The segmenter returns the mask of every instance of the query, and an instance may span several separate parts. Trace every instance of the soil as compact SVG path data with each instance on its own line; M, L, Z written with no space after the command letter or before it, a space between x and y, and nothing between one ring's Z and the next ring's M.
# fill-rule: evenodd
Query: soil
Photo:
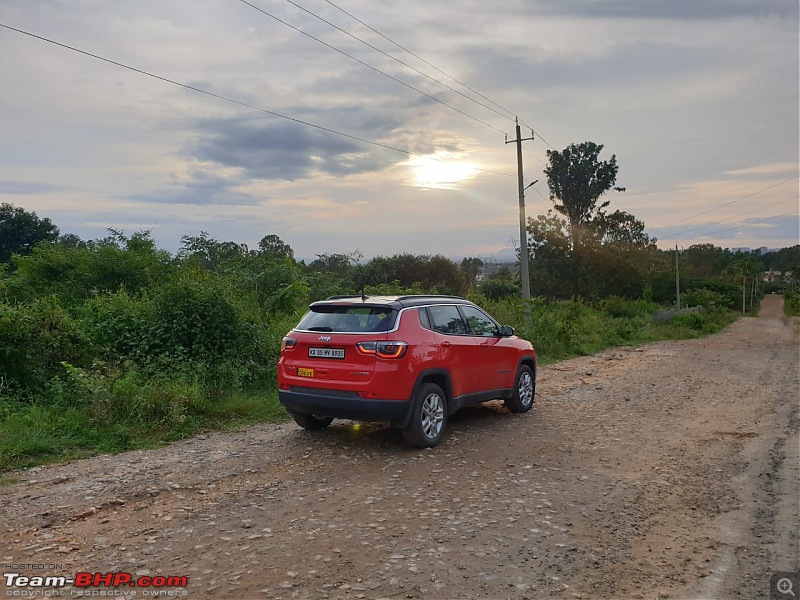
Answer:
M5 572L47 576L92 572L129 572L135 576L187 576L188 586L161 591L196 598L769 598L771 573L800 570L800 460L798 456L800 353L798 319L783 316L781 296L766 296L760 318L743 318L722 332L702 339L621 348L540 368L535 409L524 415L511 415L499 401L462 411L451 419L443 443L425 452L408 448L397 430L339 420L325 431L307 432L292 424L260 426L197 437L159 449L104 456L12 474L18 481L0 487L0 552ZM146 587L98 590L143 597ZM21 595L20 589L5 588L0 596Z

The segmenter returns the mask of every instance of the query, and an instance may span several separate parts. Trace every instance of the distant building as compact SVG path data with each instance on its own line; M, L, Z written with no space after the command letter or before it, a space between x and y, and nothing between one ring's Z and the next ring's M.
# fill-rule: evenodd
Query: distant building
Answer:
M768 282L779 283L783 282L788 283L792 281L793 277L793 271L780 272L782 271L765 271L763 274L763 281Z

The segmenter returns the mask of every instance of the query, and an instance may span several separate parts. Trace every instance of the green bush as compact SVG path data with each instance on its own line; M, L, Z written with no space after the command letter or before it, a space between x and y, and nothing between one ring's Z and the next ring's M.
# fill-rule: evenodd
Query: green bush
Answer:
M692 307L698 306L705 308L722 307L727 305L729 301L726 297L719 293L705 288L695 288L683 294L681 298L683 306Z
M45 297L26 304L14 304L0 303L0 381L17 392L32 395L41 390L49 379L62 371L61 362L68 361L80 364L86 362L91 352L89 342L79 323L69 316L55 297Z
M786 315L793 316L800 316L800 289L793 290L787 290L784 294L784 311Z
M482 295L491 300L501 300L509 298L519 297L521 293L519 285L511 281L499 279L488 279L480 283L479 290Z
M117 233L109 239L83 247L66 248L53 242L38 245L29 256L15 257L12 264L17 268L6 284L6 293L15 300L26 301L48 295L56 295L64 306L72 307L86 299L101 294L118 291L121 287L135 294L168 279L173 270L169 253L157 250L147 234L135 234L129 239Z
M612 317L616 318L627 319L640 318L650 313L658 307L654 304L645 300L633 300L627 299L617 296L610 296L599 301L598 304L600 310Z
M258 383L274 371L282 335L272 334L269 326L242 318L239 309L226 299L226 290L220 288L219 282L182 280L165 285L154 292L152 297L132 298L124 291L91 300L85 304L81 312L93 340L103 350L103 361L120 364L130 362L147 377L177 375L190 376L215 389L239 389L244 385Z

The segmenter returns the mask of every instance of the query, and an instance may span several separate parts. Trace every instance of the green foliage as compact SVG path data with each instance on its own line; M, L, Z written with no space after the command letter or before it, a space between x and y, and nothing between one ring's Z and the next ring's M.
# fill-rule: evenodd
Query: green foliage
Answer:
M741 282L737 283L729 281L714 279L698 279L693 277L681 276L681 304L691 306L695 305L706 306L703 301L709 301L713 298L717 305L729 309L741 309L741 301L742 289ZM675 304L675 278L674 273L660 273L654 275L651 279L652 300L663 305ZM689 303L690 299L698 304ZM709 292L715 296L708 296Z
M711 244L697 244L689 247L681 256L681 270L687 275L697 278L711 278L721 273L726 263L728 253L724 250Z
M520 296L521 292L520 285L512 281L501 279L486 279L479 285L479 290L482 295L491 300L501 300Z
M376 285L364 285L363 292L368 296L383 296L404 295L423 294L427 293L419 283L415 283L411 285L402 285L399 281L395 280L388 283L383 283Z
M550 164L545 169L551 196L556 210L566 216L570 224L571 234L574 242L578 240L580 226L591 219L596 207L598 199L615 184L618 168L614 154L609 161L600 161L598 157L604 146L589 141L578 144L571 144L562 151L548 150L547 155Z
M87 337L77 321L68 315L55 297L45 297L26 304L11 304L0 302L0 382L20 394L32 396L41 390L48 380L61 370L60 365L63 360L85 361L90 353Z
M674 317L667 323L657 328L658 334L667 339L681 339L710 334L719 331L737 318L736 314L723 309L711 309L698 312L681 314Z
M39 218L35 212L29 212L20 207L16 207L8 203L1 203L0 208L0 264L8 263L13 254L28 255L38 243L45 241L54 241L58 238L59 230L48 218Z
M460 264L460 268L465 280L466 286L470 289L474 288L478 277L485 263L480 258L474 257L465 257Z
M39 244L29 256L17 257L14 261L17 270L7 282L7 294L17 300L24 301L47 295L56 295L64 306L73 306L90 297L124 288L131 293L137 293L168 278L172 270L171 259L168 253L158 250L146 231L127 238L118 232L111 230L112 235L100 242L94 242L85 247L66 247L56 243Z
M401 254L391 257L375 257L356 272L355 277L356 288L353 292L360 292L364 286L378 286L396 281L402 286L409 288L420 287L430 293L460 295L464 293L467 287L462 271L454 262L441 255L422 255Z
M682 294L681 300L683 306L692 307L699 306L705 308L724 307L730 301L723 294L704 288L693 288Z
M280 260L287 259L293 259L294 253L291 247L287 244L283 242L279 236L271 234L262 238L259 243L259 252L271 258Z
M800 289L786 290L784 296L784 311L787 316L800 316Z
M576 356L589 354L611 346L637 344L660 339L679 339L718 331L736 319L735 313L723 310L704 311L697 315L685 315L685 319L673 320L666 324L655 325L652 320L652 314L659 306L643 300L629 300L617 297L603 300L594 308L580 301L555 301L537 297L529 300L530 322L525 319L525 302L520 298L494 301L473 293L469 298L480 304L502 324L508 324L514 327L518 335L533 342L540 362L544 364Z
M598 302L598 307L605 313L613 318L622 319L636 319L645 317L650 315L659 306L644 300L630 300L617 296L610 296Z
M308 266L293 259L293 250L275 235L264 237L255 252L236 242L219 242L205 234L185 237L177 258L157 248L146 231L129 236L112 229L104 240L82 242L76 235L42 241L0 267L0 469L92 453L138 448L210 428L286 417L277 400L275 373L282 337L293 327L309 302L338 293L379 295L437 293L469 295L502 322L534 342L542 363L593 352L611 345L637 343L653 339L698 335L718 329L733 318L728 310L705 310L661 326L652 325L650 299L669 304L674 294L670 255L648 248L633 250L642 241L639 223L623 214L604 215L599 208L576 250L565 220L553 215L532 221L535 257L531 264L534 286L544 281L553 296L569 298L578 288L586 301L536 297L526 303L520 298L519 284L506 269L482 282L478 292L469 288L481 260L468 258L460 266L443 256L402 254L375 258L361 265L361 253L320 255ZM741 306L742 276L755 280L756 262L749 261L747 274L737 269L743 257L724 254L720 264L733 278L684 279L685 299L703 306ZM798 297L787 291L787 310L800 310ZM757 300L757 290L750 285L747 298Z

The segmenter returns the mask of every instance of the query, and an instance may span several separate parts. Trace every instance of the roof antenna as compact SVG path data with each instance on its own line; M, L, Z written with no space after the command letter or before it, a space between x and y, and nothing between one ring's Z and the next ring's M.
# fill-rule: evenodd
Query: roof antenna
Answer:
M361 298L362 302L365 302L368 298L369 297L365 294L365 290L363 286L362 288L361 293Z

